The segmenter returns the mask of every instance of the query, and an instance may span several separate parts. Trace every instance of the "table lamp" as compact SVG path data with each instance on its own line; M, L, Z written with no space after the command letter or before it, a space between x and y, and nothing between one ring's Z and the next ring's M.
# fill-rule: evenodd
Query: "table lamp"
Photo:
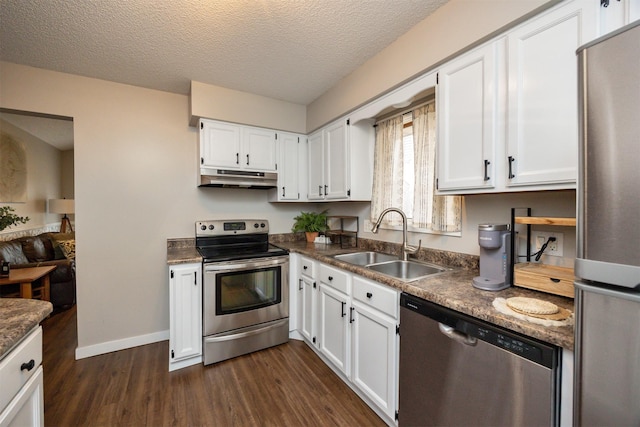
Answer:
M61 221L60 233L74 232L67 214L74 214L74 199L48 199L48 211L51 213L63 214L64 215Z

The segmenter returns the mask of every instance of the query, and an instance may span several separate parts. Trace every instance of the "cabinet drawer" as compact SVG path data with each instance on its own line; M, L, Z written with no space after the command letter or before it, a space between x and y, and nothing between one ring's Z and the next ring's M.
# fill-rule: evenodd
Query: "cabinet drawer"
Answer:
M357 300L386 314L394 318L398 318L399 302L399 292L389 287L364 279L360 277L354 276L353 281L353 299Z
M323 264L320 264L320 281L346 294L349 294L349 274L345 272L331 267Z
M301 269L300 272L304 275L313 278L315 277L315 273L314 269L315 263L312 259L301 257L300 260Z
M0 384L2 384L2 390L0 393L0 411L4 409L21 388L37 370L42 361L42 328L38 326L15 348L0 362ZM21 369L23 364L31 365L31 369Z

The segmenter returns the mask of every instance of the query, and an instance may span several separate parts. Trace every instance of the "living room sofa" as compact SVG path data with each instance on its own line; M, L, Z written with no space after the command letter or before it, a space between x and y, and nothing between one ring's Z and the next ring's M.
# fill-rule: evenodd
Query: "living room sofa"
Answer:
M75 237L73 233L45 233L35 236L28 236L6 241L0 241L0 261L9 261L11 270L28 267L47 266L56 265L56 269L50 273L50 299L55 309L66 309L75 304L76 296L75 257ZM8 284L0 289L2 295L16 291Z

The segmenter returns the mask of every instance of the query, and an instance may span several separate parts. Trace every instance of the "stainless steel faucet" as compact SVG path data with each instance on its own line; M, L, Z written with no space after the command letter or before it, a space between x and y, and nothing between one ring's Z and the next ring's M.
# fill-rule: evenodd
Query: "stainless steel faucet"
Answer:
M417 247L408 245L407 242L407 218L404 212L397 208L391 207L382 211L374 226L373 226L371 230L373 234L377 233L383 218L387 213L392 212L396 212L400 214L402 218L403 225L402 261L408 261L408 255L417 253L421 246L421 240L419 240L419 244Z

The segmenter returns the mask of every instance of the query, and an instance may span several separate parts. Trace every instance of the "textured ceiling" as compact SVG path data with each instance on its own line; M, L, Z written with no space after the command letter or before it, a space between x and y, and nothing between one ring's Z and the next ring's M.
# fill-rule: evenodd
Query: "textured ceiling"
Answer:
M307 105L344 77L406 32L448 0L0 0L0 60L187 95L192 80Z

